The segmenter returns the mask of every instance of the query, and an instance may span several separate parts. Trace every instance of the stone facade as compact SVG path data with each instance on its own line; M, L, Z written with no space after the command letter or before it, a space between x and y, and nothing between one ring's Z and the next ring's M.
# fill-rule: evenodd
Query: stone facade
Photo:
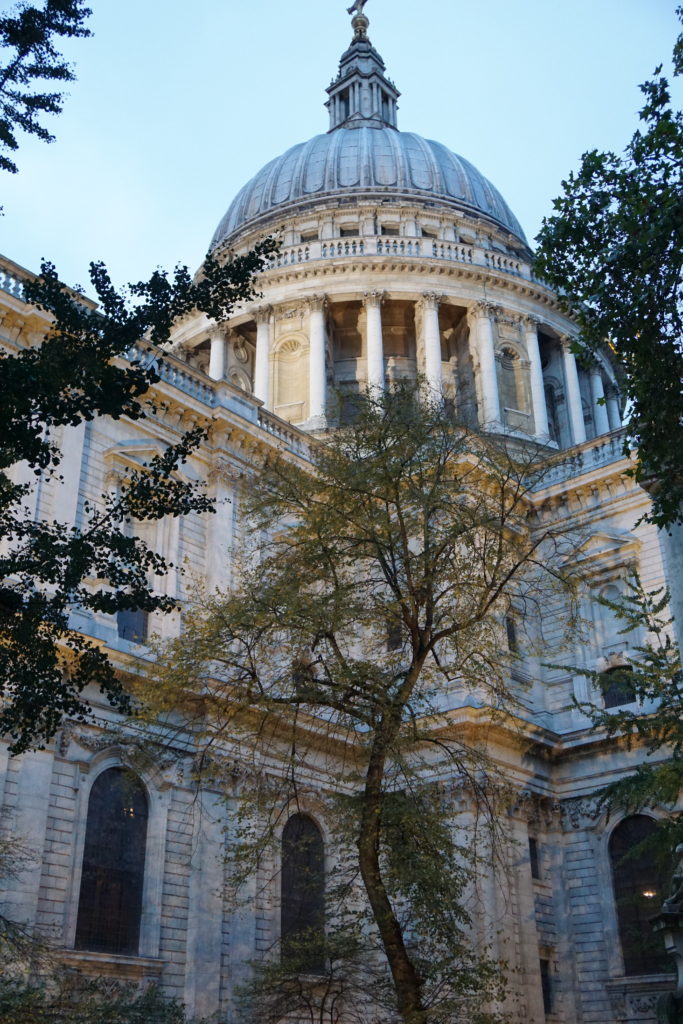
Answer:
M353 41L328 92L331 131L297 149L297 174L287 172L289 153L272 163L236 199L213 239L217 253L246 249L267 231L281 230L282 250L260 282L262 298L219 325L194 316L179 324L161 367L156 419L139 423L101 419L61 432L64 482L41 479L30 496L32 515L82 525L84 503L115 487L122 468L139 463L197 423L208 428L208 440L189 462L188 475L207 482L218 503L216 516L162 523L148 541L189 570L163 582L182 608L194 578L211 587L231 585L233 552L241 545L240 500L254 484L262 457L276 450L303 456L314 434L349 418L355 393L419 375L466 421L548 445L554 464L532 498L539 516L582 524L587 538L581 554L591 578L582 610L593 626L593 641L562 660L594 669L625 657L623 642L594 600L637 566L648 589L665 578L657 533L641 520L650 499L632 480L622 449L618 378L606 352L585 365L575 357L576 329L551 292L531 274L529 249L519 227L495 189L463 161L460 194L447 175L460 159L410 139L397 141L395 90L367 37L367 18L355 16ZM49 749L15 758L0 747L1 824L33 850L34 861L4 898L5 914L36 925L63 947L66 960L87 970L128 978L160 979L165 991L184 1000L190 1013L236 1022L230 994L247 973L246 960L270 948L278 933L277 897L255 893L252 912L236 912L222 901L223 852L232 799L207 788L200 801L180 761L140 767L131 750L106 734L113 714L93 694L98 720L87 727L68 722ZM608 853L610 837L620 820L599 815L591 793L622 773L636 755L598 741L573 700L601 699L587 691L585 679L530 661L524 664L523 728L535 736L534 753L521 758L514 737L500 730L491 748L512 770L521 797L509 820L516 839L506 877L483 879L485 914L499 951L519 973L509 1019L560 1024L654 1023L656 996L671 983L665 975L625 975ZM109 768L133 763L149 801L138 955L106 954L75 948L88 804L92 784ZM0 341L8 351L40 342L46 323L21 297L26 271L5 259L0 264ZM133 673L149 654L144 646L123 637L113 616L74 616L74 625L103 643L117 665ZM347 153L356 139L375 169L356 178ZM152 621L149 629L170 637L180 628L177 614ZM550 651L559 632L550 608L544 626ZM389 133L395 139L380 160L380 141Z

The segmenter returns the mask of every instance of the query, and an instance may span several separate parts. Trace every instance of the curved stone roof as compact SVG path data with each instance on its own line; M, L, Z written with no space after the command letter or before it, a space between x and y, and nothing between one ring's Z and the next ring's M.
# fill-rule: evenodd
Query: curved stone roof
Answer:
M296 145L266 165L241 189L218 226L212 241L212 248L220 244L254 220L281 211L283 216L299 204L343 193L360 196L378 192L383 199L389 194L427 199L439 198L472 213L482 213L507 229L526 246L526 240L521 227L497 189L470 163L441 144L409 132L402 132L390 127L359 126L318 135L306 142Z

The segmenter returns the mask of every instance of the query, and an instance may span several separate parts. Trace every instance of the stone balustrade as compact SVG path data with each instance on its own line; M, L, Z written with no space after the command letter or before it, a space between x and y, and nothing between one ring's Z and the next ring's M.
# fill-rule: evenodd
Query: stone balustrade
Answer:
M262 429L281 442L291 451L305 458L309 458L309 448L298 430L294 429L284 420L262 407L258 411L258 424Z
M534 489L539 491L618 461L624 458L623 449L625 430L622 428L609 434L604 434L571 449L570 455L563 453L552 459L550 466Z
M25 278L21 277L17 272L0 263L0 290L10 294L18 299L23 300L23 291Z
M283 247L273 259L271 267L278 268L302 264L323 259L350 258L361 256L387 256L462 263L477 266L531 280L531 270L529 264L515 257L476 246L427 238L381 236L372 236L311 241L294 246Z

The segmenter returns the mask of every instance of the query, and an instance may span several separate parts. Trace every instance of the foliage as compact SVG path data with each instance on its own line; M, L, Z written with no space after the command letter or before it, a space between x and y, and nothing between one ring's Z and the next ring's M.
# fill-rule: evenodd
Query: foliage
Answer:
M308 463L281 456L268 460L249 506L251 520L244 539L255 538L257 549L246 554L239 587L231 594L205 595L185 617L183 637L163 648L144 694L154 712L168 712L174 727L191 729L204 764L227 758L226 771L252 771L242 782L247 806L241 829L228 841L243 879L263 870L282 821L312 794L340 794L329 813L342 829L333 846L342 865L341 898L326 908L330 931L360 917L366 946L381 951L381 969L390 986L394 1012L406 1024L456 1020L495 1019L486 1010L496 972L483 947L474 943L466 896L473 874L473 851L459 820L462 845L455 842L452 804L429 789L441 773L456 778L475 816L482 814L493 837L502 818L498 782L478 733L458 728L449 710L469 705L475 722L514 717L517 702L509 686L510 654L502 621L512 605L530 615L558 593L571 604L571 581L566 572L575 541L558 528L531 518L529 490L540 477L533 450L508 450L503 439L477 435L453 424L439 405L421 402L414 386L398 384L390 393L359 400L356 423L311 446Z
M41 984L12 979L0 979L0 1024L189 1024L180 1003L174 1000L165 999L156 986L152 985L142 990L133 985L83 977L76 972L63 970Z
M680 519L683 507L683 403L680 385L683 374L683 308L682 304L683 232L683 112L672 109L667 79L661 75L661 66L654 70L655 77L641 86L646 101L639 115L644 126L634 134L623 155L593 150L583 155L579 171L562 183L564 194L554 201L555 214L545 220L538 238L537 273L559 292L561 300L581 325L582 341L594 351L607 343L623 364L629 413L627 428L629 441L638 448L637 480L657 479L659 486L653 494L653 521L662 526ZM674 49L674 76L683 72L683 35L679 36ZM676 12L683 21L683 7Z
M47 945L39 940L29 928L12 920L4 914L0 914L0 959L7 974L14 966L21 968L46 962L49 958L49 950ZM6 885L15 881L34 860L31 850L13 836L0 833L0 883Z
M53 266L44 263L41 276L25 286L25 299L46 314L47 333L41 345L0 356L0 560L0 731L11 735L13 753L44 744L55 733L64 714L83 719L90 707L82 691L94 682L116 707L125 711L130 703L102 647L71 628L70 616L74 610L114 613L126 609L169 610L175 602L155 591L151 578L165 575L171 564L131 534L130 523L211 510L211 503L202 489L173 475L177 467L189 458L204 436L196 428L124 480L117 496L83 506L83 526L33 520L24 503L33 486L16 482L11 468L21 461L38 479L59 481L63 429L103 415L141 420L155 410L147 392L159 378L160 351L153 347L167 341L175 318L197 309L220 321L236 301L253 296L253 275L263 267L275 244L266 239L250 253L223 264L207 257L201 277L193 281L186 268L177 268L172 278L160 271L120 292L114 288L102 264L91 264L91 278L100 307L61 285Z
M644 746L648 759L639 764L627 775L601 790L601 799L609 807L619 807L627 813L634 813L646 807L674 807L683 788L683 686L680 656L669 630L672 621L667 616L669 595L665 588L647 591L636 573L626 581L625 594L618 602L599 597L598 602L616 614L623 623L620 635L645 636L643 642L629 646L633 654L632 669L626 677L633 694L633 702L616 710L599 708L592 704L580 703L579 707L590 716L595 727L611 737L623 737L627 747ZM601 672L572 668L573 672L588 678L597 692L605 686L605 678ZM666 829L668 850L675 846L675 834Z
M0 46L4 52L0 75L0 169L15 173L18 169L11 156L18 148L16 133L20 131L36 136L47 143L55 140L40 121L41 114L58 114L62 111L63 93L58 91L39 92L43 84L66 83L74 80L73 70L56 48L56 41L63 38L85 37L91 34L84 24L92 12L84 4L84 0L44 0L43 6L33 6L26 3L19 4L13 12L0 17Z

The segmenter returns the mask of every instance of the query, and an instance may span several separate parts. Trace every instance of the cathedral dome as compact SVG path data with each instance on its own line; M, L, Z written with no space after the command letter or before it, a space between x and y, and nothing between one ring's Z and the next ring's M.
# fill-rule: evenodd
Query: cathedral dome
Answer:
M498 190L471 163L442 144L409 132L400 132L395 127L360 117L331 131L294 146L261 169L241 190L231 204L214 234L212 248L219 246L253 222L271 222L277 216L286 216L299 208L345 194L354 199L382 200L388 198L442 202L455 209L475 215L483 215L510 232L523 244L527 244L521 227Z

